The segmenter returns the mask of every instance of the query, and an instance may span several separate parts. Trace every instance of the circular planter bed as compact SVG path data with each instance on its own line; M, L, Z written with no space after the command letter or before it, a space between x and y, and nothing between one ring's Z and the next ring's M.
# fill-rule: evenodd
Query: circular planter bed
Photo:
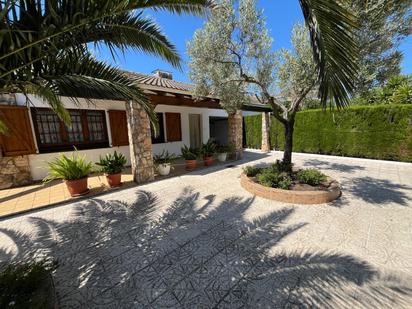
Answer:
M269 187L264 186L254 181L254 177L249 177L243 173L241 175L241 186L246 190L254 195L268 199L287 203L308 204L319 204L331 202L341 195L340 184L335 180L328 177L327 186L312 187L307 185L295 185L291 190L287 190Z

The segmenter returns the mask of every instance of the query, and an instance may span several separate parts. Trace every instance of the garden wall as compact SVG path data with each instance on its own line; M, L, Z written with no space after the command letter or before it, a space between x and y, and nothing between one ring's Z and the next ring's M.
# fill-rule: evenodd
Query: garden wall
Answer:
M296 117L294 136L294 151L347 156L412 162L412 104L392 106L388 105L372 106L358 106L339 111L306 110L298 113ZM261 115L245 116L246 146L252 148L261 148ZM284 140L284 132L282 124L272 117L271 119L270 132L271 147L279 150L283 150Z

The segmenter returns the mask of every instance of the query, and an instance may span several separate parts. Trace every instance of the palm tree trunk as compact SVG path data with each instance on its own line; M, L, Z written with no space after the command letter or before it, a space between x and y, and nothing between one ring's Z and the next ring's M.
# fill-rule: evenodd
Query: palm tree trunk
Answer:
M291 118L291 119L287 121L284 125L285 129L285 146L284 150L283 161L286 163L291 163L292 161L293 140L293 135L295 118Z

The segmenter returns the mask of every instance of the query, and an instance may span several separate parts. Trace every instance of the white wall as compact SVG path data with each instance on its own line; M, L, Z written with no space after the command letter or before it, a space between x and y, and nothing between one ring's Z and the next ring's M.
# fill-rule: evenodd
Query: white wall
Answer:
M40 180L44 178L47 174L47 162L51 161L57 157L62 153L69 156L73 154L70 150L69 152L46 153L29 155L29 162L32 176L33 180ZM99 160L99 156L103 156L108 153L112 153L115 151L119 152L125 155L127 159L127 165L130 165L130 155L129 146L120 146L120 147L80 150L78 151L80 155L85 156L88 161L96 162Z
M209 116L222 117L228 117L226 111L219 109L211 109L180 106L160 105L156 105L155 112L173 112L181 114L182 141L176 142L169 142L153 145L153 153L157 154L165 150L180 156L180 148L185 144L190 146L189 123L189 114L201 114L202 142L206 142L210 138L209 121ZM108 110L125 110L125 104L123 101L101 100L93 100L93 104L89 104L85 99L79 99L81 105L77 105L68 98L62 98L67 109L73 108L106 110L106 120L110 145L111 145L110 126L108 115ZM38 154L29 155L29 159L33 180L39 180L43 178L47 175L47 163L57 157L60 153L36 153ZM129 146L123 146L119 147L105 148L85 150L79 150L80 154L86 156L87 160L95 162L98 160L100 155L104 155L115 150L124 154L128 160L128 164L130 164L130 153ZM49 107L47 104L33 96L29 96L31 106L40 107ZM22 95L17 94L16 97L18 105L26 105L26 98ZM33 131L33 138L37 146L36 138ZM66 154L71 154L71 152L62 152Z
M158 144L153 144L153 153L156 154L160 153L164 150L166 150L177 155L180 155L180 150L183 145L190 146L189 121L189 114L200 114L201 116L202 142L205 143L210 138L209 119L210 116L228 117L226 111L219 109L196 108L192 107L177 106L161 105L157 105L155 109L156 112L173 112L181 114L182 141L176 142L169 142Z

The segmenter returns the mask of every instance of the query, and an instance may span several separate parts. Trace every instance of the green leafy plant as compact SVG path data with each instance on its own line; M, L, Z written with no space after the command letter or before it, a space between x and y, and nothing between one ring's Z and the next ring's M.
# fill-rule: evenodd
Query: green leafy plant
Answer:
M77 150L70 156L62 154L57 158L51 162L48 163L49 172L47 176L42 181L47 182L54 180L60 179L67 180L74 180L83 178L88 176L92 172L93 168L91 162L86 161L85 157L78 155Z
M285 175L277 184L277 188L283 189L285 190L289 190L293 182L291 178L287 175Z
M181 151L182 155L185 160L196 160L198 156L199 151L198 150L193 148L189 148L188 146L184 145L181 149Z
M153 1L126 1L122 0L100 1L69 0L65 1L25 0L21 1L1 1L2 27L0 34L0 56L1 60L0 73L0 93L15 92L35 94L43 99L60 117L66 124L70 124L70 116L64 107L61 97L66 96L77 102L76 97L131 100L143 107L148 114L153 124L157 123L153 107L140 88L136 86L134 78L103 61L94 58L90 45L106 46L110 49L112 56L116 59L116 50L123 52L133 49L157 56L176 67L180 67L181 61L175 47L161 31L154 19L143 13L145 9L164 10L174 13L205 14L211 3L207 1L195 1L191 0L171 1L167 0ZM4 128L4 119L0 119L0 130Z
M318 185L322 183L327 179L326 175L325 175L318 170L313 168L308 168L310 169L304 169L299 171L296 176L297 180L303 183L311 185Z
M115 151L114 154L107 153L105 157L100 157L100 158L99 162L94 163L99 166L101 166L100 167L99 171L104 173L107 174L117 174L121 172L127 162L127 161L126 157L122 154Z
M262 169L258 175L257 174L257 179L258 183L268 187L278 188L288 190L292 184L292 180L290 175L286 172L280 172L276 170L273 166L270 166L270 167Z
M233 153L234 151L234 146L231 144L227 144L229 145L217 145L216 148L216 152L219 153Z
M253 166L247 166L243 168L243 172L249 177L254 177L259 173L261 169L257 167Z
M272 165L271 168L276 171L280 173L285 172L290 173L292 172L293 164L293 163L282 161L284 160L276 160L275 164Z
M216 151L216 144L212 141L214 140L209 140L208 142L203 144L201 148L201 152L204 157L208 157L213 156L213 155Z
M53 308L50 299L53 288L50 279L50 273L57 267L57 263L46 261L39 261L26 264L11 264L5 267L0 273L0 308Z
M169 164L171 163L177 158L175 154L169 154L169 152L164 150L163 149L162 153L153 156L154 163L156 166L165 164Z

